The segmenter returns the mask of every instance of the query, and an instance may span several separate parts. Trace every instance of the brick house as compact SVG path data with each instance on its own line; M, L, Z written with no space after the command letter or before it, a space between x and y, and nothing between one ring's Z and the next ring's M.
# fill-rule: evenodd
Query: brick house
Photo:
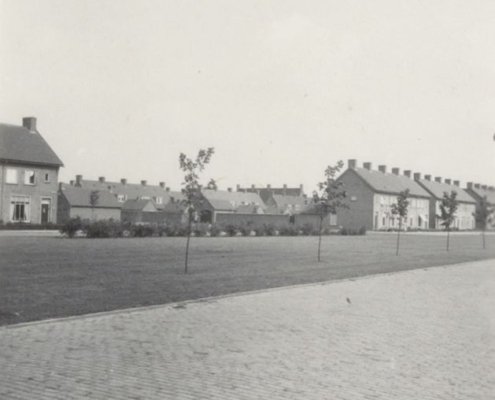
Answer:
M407 219L403 224L404 229L429 229L429 204L431 195L411 177L411 171L404 171L404 175L400 175L400 168L393 168L392 173L388 173L385 165L380 165L378 171L372 169L372 164L368 162L364 163L362 168L357 167L357 160L349 160L347 170L342 173L338 180L343 182L348 197L349 209L339 209L337 213L338 224L344 228L357 230L363 227L369 230L381 230L396 229L400 226L398 217L392 214L392 204L397 203L397 197L402 190L410 189L410 202Z
M36 129L36 117L27 117L22 119L22 126L0 124L0 220L4 222L44 224L56 222L57 207L58 172L64 164Z
M429 210L429 225L430 229L435 229L440 230L445 228L441 224L442 221L438 217L440 214L440 206L444 193L450 194L454 190L457 194L458 206L452 228L463 230L475 229L475 218L474 216L476 204L476 200L460 187L460 182L456 180L446 179L442 182L442 177L435 177L435 181L431 179L431 175L425 175L422 180L419 173L415 173L414 178L431 196Z
M60 224L66 222L68 219L78 217L84 220L103 220L112 219L120 222L122 204L118 202L115 196L108 191L78 187L68 184L61 183L58 194L58 209L57 220ZM91 192L97 192L98 198L94 205L91 204Z
M158 210L163 210L168 203L173 202L179 202L184 199L182 192L178 191L171 191L169 187L166 187L165 182L160 182L159 185L150 185L146 180L142 180L139 184L133 183L129 183L124 177L118 182L107 181L103 176L96 180L85 180L82 175L76 175L75 181L71 181L72 186L96 190L104 190L113 194L117 199L122 204L129 200L152 200Z
M238 185L236 189L238 193L239 192L255 193L259 195L263 201L263 202L267 203L269 199L272 195L279 195L295 197L304 197L304 192L302 183L299 187L289 187L285 184L281 187L272 187L270 184L265 187L257 187L254 185L248 188L243 188Z
M493 210L495 207L495 190L494 186L482 185L478 183L468 182L466 190L468 194L472 196L476 202L476 211L478 211L482 200L486 199L488 206ZM490 224L492 225L486 227L486 229L495 230L495 224ZM481 229L482 227L480 223L476 221L476 228Z

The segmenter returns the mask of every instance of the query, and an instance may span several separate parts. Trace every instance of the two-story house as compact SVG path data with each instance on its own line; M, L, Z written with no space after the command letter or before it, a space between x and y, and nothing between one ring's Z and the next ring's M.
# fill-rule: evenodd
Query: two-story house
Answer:
M36 117L25 117L22 126L6 124L0 124L0 220L4 222L45 224L56 221L57 209L58 173L63 163L36 129Z

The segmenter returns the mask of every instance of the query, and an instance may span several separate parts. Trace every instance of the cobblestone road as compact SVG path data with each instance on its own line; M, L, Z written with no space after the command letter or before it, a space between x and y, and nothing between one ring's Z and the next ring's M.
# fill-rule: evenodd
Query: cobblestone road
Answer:
M0 399L337 399L493 399L495 391L495 261L491 260L448 267L441 267L347 281L288 288L198 302L0 328Z

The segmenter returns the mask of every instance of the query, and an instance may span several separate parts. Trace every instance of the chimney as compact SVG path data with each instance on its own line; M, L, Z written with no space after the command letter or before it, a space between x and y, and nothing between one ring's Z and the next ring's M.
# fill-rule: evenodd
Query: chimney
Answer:
M36 122L37 122L35 117L25 117L22 119L22 123L23 127L27 129L31 132L36 132Z
M467 182L467 189L473 189L473 182Z
M287 193L287 184L283 184L283 195L286 195Z
M481 187L483 190L487 190L488 186L486 185L481 185Z
M407 176L405 177L411 178L412 171L410 170L404 170L403 172L404 176Z
M366 170L371 170L372 168L372 163L370 162L364 162L363 164L363 168L368 169Z
M83 176L81 175L76 175L76 177L75 186L80 187L82 186L82 182Z
M105 181L105 177L102 176L98 178L98 180L100 183L104 183Z
M121 182L122 185L126 185L127 183L127 179L125 178L121 178L120 182Z
M353 169L356 168L357 164L357 160L355 159L349 159L348 162L348 167L349 169Z
M387 172L387 168L386 165L380 165L379 164L378 169L380 172L385 173Z
M170 192L170 187L167 187L165 188L166 192Z
M440 177L435 177L435 182L441 183L442 182L442 178Z
M454 180L453 182L453 186L454 185L458 187L460 187L460 181L458 180Z
M74 186L74 180L70 180L69 184L72 186Z
M478 183L474 183L474 187L477 189L480 189L480 184Z
M267 184L266 188L269 189L271 189L271 185L269 184Z
M421 178L421 173L415 173L413 174L414 180L420 180Z
M241 190L240 184L237 184L236 187L236 191L238 192L242 191Z
M255 191L253 190L255 190L255 186L253 183L251 186L251 190Z
M400 173L400 169L395 167L396 168L392 168L392 173L396 175L399 175Z
M424 174L424 179L428 181L431 181L431 175L427 174L425 176Z
M160 183L159 181L159 185L162 189L165 188L165 182L161 181Z
M452 183L452 180L450 179L446 179L448 178L444 179L444 182L449 185L453 184Z
M491 191L495 190L494 189L494 187L492 186L488 186L488 190Z
M141 180L141 184L142 186L146 186L147 185L147 181L145 180Z
M232 192L232 188L230 187L226 190L228 190L228 192Z

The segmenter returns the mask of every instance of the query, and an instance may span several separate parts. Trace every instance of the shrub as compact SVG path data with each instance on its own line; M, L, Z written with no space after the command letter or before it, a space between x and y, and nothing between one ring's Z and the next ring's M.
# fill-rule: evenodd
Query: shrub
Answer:
M72 238L75 236L76 232L83 229L83 225L82 220L78 217L74 218L72 218L65 222L60 229L61 233L66 235L70 238Z
M133 225L131 229L131 235L135 237L150 237L154 235L155 233L158 234L158 229L151 225Z
M283 236L295 236L299 235L299 228L298 228L292 224L287 224L289 225L282 225L279 229L280 235Z
M123 233L123 228L121 223L113 220L101 220L99 221L91 222L85 228L88 238L111 238L122 237ZM132 235L132 229L131 232Z

